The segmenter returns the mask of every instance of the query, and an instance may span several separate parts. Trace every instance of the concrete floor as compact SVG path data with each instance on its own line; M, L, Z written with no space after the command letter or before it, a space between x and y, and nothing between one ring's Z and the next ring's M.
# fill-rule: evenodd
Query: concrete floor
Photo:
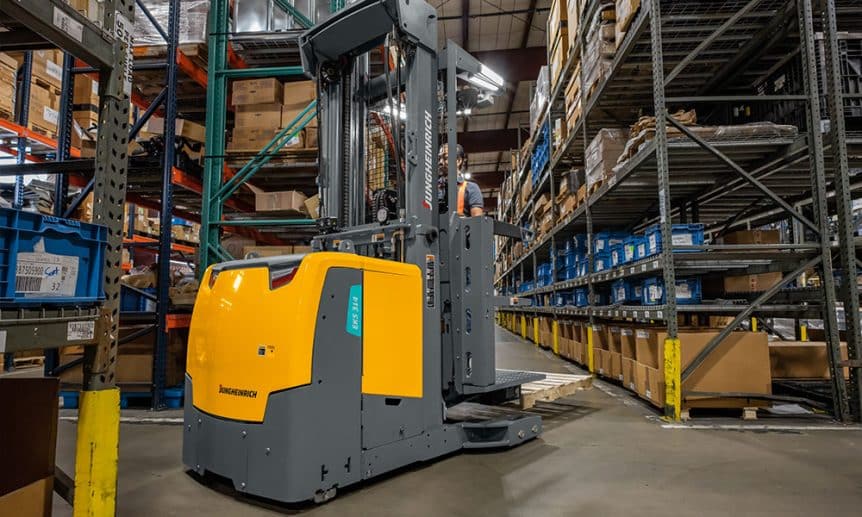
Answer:
M118 507L119 516L268 515L303 513L310 515L431 516L523 515L528 516L612 515L781 515L858 514L862 504L862 433L858 429L742 431L663 428L652 412L620 389L597 383L596 388L581 392L559 404L544 406L546 431L541 438L507 452L459 454L398 473L341 493L327 505L289 508L252 503L206 487L186 474L180 462L181 425L121 425ZM498 330L498 367L554 372L579 370L503 330ZM73 471L75 423L62 420L59 430L57 464L69 472ZM55 515L72 515L69 506L55 496Z

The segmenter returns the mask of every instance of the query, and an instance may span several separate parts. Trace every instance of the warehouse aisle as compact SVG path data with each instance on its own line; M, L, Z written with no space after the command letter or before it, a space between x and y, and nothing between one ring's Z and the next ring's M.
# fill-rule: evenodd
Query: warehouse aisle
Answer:
M598 383L596 388L582 392L560 404L545 406L546 430L541 439L503 453L475 453L456 455L427 465L416 467L346 492L325 506L299 509L307 515L428 516L524 515L529 516L609 515L667 515L670 500L676 513L704 515L752 514L805 515L846 512L855 514L862 503L862 431L737 432L665 429L648 416L654 414L636 401ZM119 500L119 516L270 515L293 513L296 509L251 505L228 494L212 491L186 475L180 463L182 426L175 425L121 425ZM503 330L498 330L498 367L558 372L579 370ZM64 421L59 426L58 465L72 470L75 424ZM71 515L69 507L55 496L55 515Z

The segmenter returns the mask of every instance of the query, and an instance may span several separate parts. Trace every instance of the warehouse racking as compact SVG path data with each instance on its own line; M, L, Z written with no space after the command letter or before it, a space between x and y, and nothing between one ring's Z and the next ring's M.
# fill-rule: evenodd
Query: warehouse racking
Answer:
M94 181L94 222L107 226L107 246L104 263L104 303L65 307L43 306L0 310L0 323L7 352L72 345L85 345L83 411L78 428L78 458L74 482L78 496L76 509L109 513L113 511L119 426L119 394L115 386L114 369L116 360L120 302L119 283L122 242L123 200L125 196L127 170L126 149L128 137L129 90L131 78L131 26L134 13L132 0L106 0L104 17L99 26L62 2L17 0L0 2L0 10L8 30L5 39L24 49L57 46L96 68L100 79L100 130L96 146ZM40 163L15 165L3 170L3 174L50 173L94 167L91 159L69 160L60 167ZM73 494L70 478L57 468L57 491L71 502ZM18 128L10 128L16 133L19 157L26 154L28 145L23 141L34 136ZM64 160L69 149L65 139L60 144L59 159ZM53 143L36 137L41 147Z
M588 146L601 128L627 126L645 111L656 116L655 136L615 170L615 178L594 188L570 214L561 214L553 203L554 226L499 271L498 288L504 292L541 299L579 286L589 289L589 306L538 306L505 310L507 319L519 316L524 329L527 317L549 316L556 322L575 317L590 323L587 365L594 372L593 326L597 321L659 323L666 329L664 376L667 417L680 418L683 383L733 329L754 318L823 319L828 347L834 413L841 421L860 418L858 291L855 282L840 282L850 363L842 363L839 353L838 305L829 206L838 217L838 266L847 278L857 278L851 198L860 186L849 178L848 154L857 157L862 139L845 131L842 107L859 97L841 91L841 76L838 67L838 32L859 28L859 3L828 0L816 13L810 1L761 0L709 2L644 0L626 29L607 72L590 91L581 87L577 94L582 110L573 128L552 151L548 165L539 171L529 171L529 160L521 158L521 169L513 171L515 193L535 175L529 199L520 208L513 198L501 208L501 216L518 224L528 222L531 210L543 194L553 200L563 177L576 187L585 184L583 169ZM546 261L554 267L559 247L577 234L586 233L590 271L596 271L592 242L600 230L641 230L658 223L662 243L672 243L672 223L702 222L713 233L787 220L796 221L795 244L663 246L660 254L611 269L518 292L520 284L539 279L539 266ZM669 114L668 107L722 111L741 104L764 114L771 106L799 106L799 133L714 139L701 137ZM755 296L718 303L676 304L676 276L724 271L744 273L782 272L781 281ZM586 40L587 24L608 1L582 2L577 36L537 127L566 115L566 85L576 72L585 85ZM667 302L653 306L600 303L597 291L622 278L640 278L652 275L663 276ZM711 316L728 316L729 321L683 371L679 366L679 317L687 322ZM795 90L770 93L754 91L752 78L767 77L791 61L798 62L800 71ZM828 73L818 76L815 31L823 33ZM798 277L814 268L818 271L820 287L789 287ZM821 132L821 98L826 98L831 122L828 133ZM843 382L842 365L852 365L850 388ZM515 242L502 243L500 256L512 256Z

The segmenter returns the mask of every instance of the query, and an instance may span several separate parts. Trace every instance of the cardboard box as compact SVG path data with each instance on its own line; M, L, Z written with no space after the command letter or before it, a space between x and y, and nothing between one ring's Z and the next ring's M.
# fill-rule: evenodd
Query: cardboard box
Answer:
M646 368L646 376L647 380L644 398L657 407L663 407L665 399L665 384L662 370Z
M240 80L234 81L232 87L232 96L231 101L234 106L269 104L274 104L281 105L284 93L283 85L279 79L275 78L255 78L257 79Z
M621 327L620 331L621 353L623 358L627 358L635 360L637 359L636 350L635 328L627 327Z
M735 245L754 244L780 244L780 230L745 230L727 234L723 238L723 243Z
M771 272L767 273L733 276L728 276L724 277L724 289L726 293L753 293L766 291L780 282L783 276L781 272Z
M315 219L319 218L319 211L320 201L319 194L315 194L315 195L308 198L304 203L306 213L310 218Z
M610 351L609 354L610 369L610 373L609 377L615 380L622 382L623 380L623 370L622 357L621 353Z
M285 126L289 124L301 114L316 97L316 84L312 81L299 81L295 82L285 83L283 97L281 101L283 105L282 118L282 122ZM316 118L310 121L307 127L318 127Z
M622 360L622 379L623 387L637 393L635 379L636 361L632 359L623 357Z
M3 459L8 468L0 469L0 515L19 516L47 516L51 514L52 492L57 434L59 382L54 378L7 378L0 378L0 438L3 444Z
M255 192L255 208L257 212L280 211L302 213L307 198L303 193L296 191L279 191L277 192Z
M73 111L73 120L84 130L88 130L97 129L99 125L99 115L98 111L84 110Z
M232 257L237 258L241 257L244 255L243 251L246 246L256 246L256 240L240 235L234 234L221 240L221 245Z
M234 113L235 128L249 128L261 130L272 130L282 127L282 108L279 102L269 104L255 104L236 106Z
M616 12L615 39L617 47L619 47L629 27L640 7L641 0L616 0L616 4L615 8Z
M771 373L773 379L803 379L818 380L831 378L828 362L827 346L825 342L780 341L769 343L769 349ZM840 345L840 352L841 360L848 360L847 344L843 342ZM849 368L844 368L844 377L849 379Z
M606 328L603 324L594 324L591 328L592 332L593 344L594 347L599 348L606 350L609 350L609 346Z
M242 258L248 259L249 258L256 258L289 255L293 254L293 246L248 246L243 248Z
M175 137L182 137L194 142L206 143L206 130L205 126L188 120L178 118L175 122ZM160 117L151 116L141 131L157 135L164 135L164 119Z
M312 250L311 246L303 245L297 245L293 246L293 253L296 254L302 255L307 254L312 252Z
M640 363L635 363L634 376L635 391L641 398L646 398L646 394L648 383L647 377L648 377L647 373L648 367Z
M82 107L79 109L91 109L88 107L95 107L97 111L100 104L99 89L99 82L86 75L79 74L74 76L74 85L73 104Z
M255 152L260 150L267 146L279 132L281 130L276 128L270 129L263 129L252 127L237 127L232 130L231 139L226 148L231 151L251 151ZM299 149L304 148L303 133L301 133L287 142L281 149Z
M627 130L603 128L594 138L586 150L585 159L586 182L588 187L599 182L608 182L614 177L613 170L623 150L628 139Z
M57 109L58 99L51 91L36 84L31 84L31 93L28 117L28 125L32 127L36 127L49 133L56 133L59 116Z
M620 327L616 325L610 325L607 327L607 349L612 352L619 353L621 352L621 338Z
M638 363L653 368L659 368L660 364L660 357L663 357L663 350L659 351L658 333L650 329L635 329L635 357ZM663 341L661 344L663 348Z
M609 375L610 369L610 352L606 350L593 347L594 368L595 372L603 376Z
M155 334L151 332L121 346L117 355L116 380L117 384L143 384L148 385L152 383L153 354L155 343ZM166 385L171 386L184 383L188 329L174 329L169 332L167 348L166 373ZM61 372L59 378L61 383L65 385L80 385L83 379L81 365ZM61 350L61 365L81 357L82 352L78 347L68 347ZM141 326L130 326L120 328L120 338L140 330Z

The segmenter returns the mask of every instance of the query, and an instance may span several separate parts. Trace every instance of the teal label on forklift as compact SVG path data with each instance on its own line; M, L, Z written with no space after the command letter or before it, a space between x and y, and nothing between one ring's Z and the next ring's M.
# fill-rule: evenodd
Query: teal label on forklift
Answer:
M350 286L347 312L346 327L346 333L359 337L362 333L362 284Z

